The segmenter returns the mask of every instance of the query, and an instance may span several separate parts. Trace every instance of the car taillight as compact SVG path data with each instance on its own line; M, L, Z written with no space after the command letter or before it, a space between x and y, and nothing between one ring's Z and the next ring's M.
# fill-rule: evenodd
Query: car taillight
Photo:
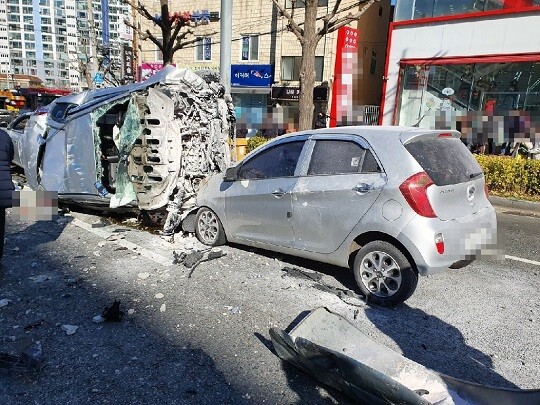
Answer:
M420 172L410 177L401 184L399 188L404 197L413 210L418 214L425 217L432 218L436 217L427 194L427 190L429 186L433 185L433 183L429 176L424 172Z
M440 133L439 132L438 137L452 137L452 133Z
M437 251L440 254L444 254L445 247L444 244L444 239L442 233L437 233L434 239Z

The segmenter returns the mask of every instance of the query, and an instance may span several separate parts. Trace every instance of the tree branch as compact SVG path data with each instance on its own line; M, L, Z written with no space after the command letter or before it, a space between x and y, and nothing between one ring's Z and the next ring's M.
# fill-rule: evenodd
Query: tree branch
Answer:
M322 29L318 32L318 36L322 37L327 34L331 33L348 24L353 21L358 20L367 9L374 3L380 0L364 0L360 2L359 1L359 5L364 4L362 8L358 12L354 13L350 13L345 16L333 21L329 21L326 30Z
M278 9L279 14L286 18L288 22L288 26L290 27L290 31L294 33L300 43L304 43L304 32L302 28L295 22L293 17L279 2L279 0L272 0L275 5ZM295 0L290 0L293 1Z

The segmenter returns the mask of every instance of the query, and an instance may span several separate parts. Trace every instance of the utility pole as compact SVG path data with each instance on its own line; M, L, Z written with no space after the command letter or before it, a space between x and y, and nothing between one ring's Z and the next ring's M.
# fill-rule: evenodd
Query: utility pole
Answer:
M231 53L232 31L232 0L221 0L220 37L220 72L221 80L225 88L225 93L230 96L231 86Z
M138 70L139 62L139 54L138 33L138 29L132 29L133 33L133 39L132 43L133 51L133 64L132 68L134 77L134 81L136 82L140 80ZM132 16L133 27L138 27L138 14L135 8L131 6Z
M90 77L93 79L88 83L89 88L92 89L94 88L93 78L97 70L97 46L95 25L93 11L93 7L92 0L87 0L87 16L89 36L89 52L88 63L89 65L87 69L90 73Z

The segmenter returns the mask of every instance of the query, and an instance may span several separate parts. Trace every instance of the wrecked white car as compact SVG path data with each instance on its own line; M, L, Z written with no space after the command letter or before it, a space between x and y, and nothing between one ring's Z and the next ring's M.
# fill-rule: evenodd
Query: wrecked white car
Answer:
M163 233L171 234L192 207L200 182L212 173L224 171L230 164L229 134L233 132L234 116L232 104L224 95L224 88L217 80L197 74L190 70L168 66L144 82L113 88L89 91L63 97L57 100L49 111L45 131L35 139L24 139L24 158L22 162L28 184L33 190L56 191L63 202L81 204L89 208L120 210L138 209L167 216Z

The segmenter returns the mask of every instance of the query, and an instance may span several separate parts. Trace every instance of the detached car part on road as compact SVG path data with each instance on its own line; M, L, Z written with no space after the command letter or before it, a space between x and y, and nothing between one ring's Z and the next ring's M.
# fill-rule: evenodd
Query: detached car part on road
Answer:
M359 403L373 404L442 405L479 405L494 404L517 405L531 405L540 403L540 390L526 390L497 388L472 383L435 372L397 353L373 340L340 315L331 312L325 308L317 308L311 312L288 333L275 327L270 330L271 339L278 356L312 375L319 381L343 392Z
M59 98L50 107L45 130L36 138L26 130L20 143L25 145L21 161L29 185L33 190L58 191L60 201L80 204L92 208L116 210L140 209L152 214L167 215L164 232L171 235L187 213L193 208L194 198L201 181L212 173L224 171L231 163L229 138L234 126L233 108L230 100L225 98L224 88L215 77L199 75L190 70L167 66L144 82L107 89L88 91Z
M194 227L198 238L207 245L217 245L230 241L299 256L353 269L357 283L364 294L373 302L384 305L395 305L408 299L416 289L418 277L451 267L458 268L470 263L483 249L496 243L496 213L487 198L482 170L455 131L445 132L415 128L371 127L345 127L302 132L277 138L257 149L224 174L211 177L197 195L198 210Z

